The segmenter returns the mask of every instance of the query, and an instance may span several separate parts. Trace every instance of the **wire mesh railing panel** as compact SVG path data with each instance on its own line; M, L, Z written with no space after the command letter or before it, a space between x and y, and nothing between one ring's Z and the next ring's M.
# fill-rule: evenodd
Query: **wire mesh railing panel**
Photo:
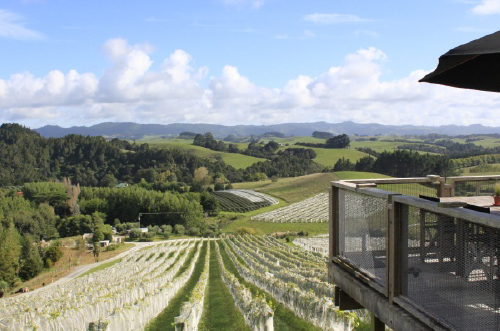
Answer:
M384 287L386 286L386 265L387 261L386 252L387 218L387 200L385 199L357 193L345 190L339 190L339 255L348 260L353 265L357 267L368 275L376 282Z
M433 197L437 197L437 186L432 183L393 183L389 184L378 184L376 188L387 191L401 194L415 197L419 197L419 195L423 195Z
M401 213L402 243L408 243L402 245L401 278L401 294L429 314L447 323L456 330L500 330L500 285L498 262L500 254L500 234L498 230L422 209L402 204Z
M496 180L486 180L482 181L455 181L455 191L454 196L494 196L494 190L495 184L499 182Z

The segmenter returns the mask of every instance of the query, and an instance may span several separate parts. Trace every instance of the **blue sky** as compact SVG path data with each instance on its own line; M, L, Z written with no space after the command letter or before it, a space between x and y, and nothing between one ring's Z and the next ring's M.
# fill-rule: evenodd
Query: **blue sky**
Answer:
M364 123L441 125L480 123L498 127L500 97L493 93L455 89L416 82L435 67L439 56L451 48L500 29L500 0L422 0L418 1L368 0L273 0L125 1L5 0L0 3L0 122L20 122L34 128L49 124L65 126L94 124L106 121L132 121L142 123L202 122L232 125L322 121L337 122L348 120Z

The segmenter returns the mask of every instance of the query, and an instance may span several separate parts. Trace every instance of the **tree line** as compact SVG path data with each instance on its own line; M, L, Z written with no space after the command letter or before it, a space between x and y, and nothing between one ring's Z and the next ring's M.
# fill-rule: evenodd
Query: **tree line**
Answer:
M194 171L202 167L207 168L214 181L221 173L230 182L254 181L260 168L266 169L266 176L272 176L277 171L271 171L272 163L265 165L243 169L237 169L224 163L221 158L211 159L197 157L188 151L180 149L151 148L148 144L133 144L127 141L116 139L108 141L102 137L87 137L72 134L62 138L44 138L37 133L18 124L3 124L0 128L0 186L21 185L25 182L54 180L58 178L67 177L83 186L115 187L119 182L138 183L144 180L157 190L186 192L194 182ZM248 155L273 158L279 146L274 142L262 144L254 142L247 151ZM317 166L309 162L301 163L301 169L278 169L278 175L285 178L291 173L308 173ZM291 162L282 160L288 155L281 155L281 163L291 164Z
M432 174L444 176L455 175L455 167L452 161L447 157L439 155L423 154L414 151L404 150L396 150L392 152L385 151L379 154L376 159L370 156L366 156L360 159L355 164L348 159L343 158L338 160L333 167L333 171L357 171L374 172L396 177L420 177Z

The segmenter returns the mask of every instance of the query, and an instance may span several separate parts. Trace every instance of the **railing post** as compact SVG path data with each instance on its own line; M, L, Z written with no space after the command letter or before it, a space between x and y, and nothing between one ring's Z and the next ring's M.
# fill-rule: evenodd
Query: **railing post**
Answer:
M339 252L339 242L338 238L339 220L339 188L332 185L329 190L329 204L330 202L329 214L329 263L331 263L334 256L338 256Z
M453 193L454 189L454 182L452 182L453 184L451 185L446 183L446 179L443 177L441 177L437 180L439 180L439 185L437 193L437 197L450 197L454 195Z
M401 275L402 277L401 252L402 247L401 238L401 204L396 202L392 201L392 196L389 196L392 208L389 209L389 215L388 241L387 245L389 253L387 266L388 292L389 302L393 304L393 299L399 295L401 290Z

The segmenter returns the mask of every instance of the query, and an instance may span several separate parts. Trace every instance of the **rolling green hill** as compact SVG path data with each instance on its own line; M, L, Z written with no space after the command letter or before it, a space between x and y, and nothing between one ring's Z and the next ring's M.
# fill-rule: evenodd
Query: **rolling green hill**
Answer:
M222 157L223 161L227 164L239 169L244 169L259 161L265 161L266 159L249 156L241 154L229 153L215 151L202 147L193 145L192 140L171 138L153 138L149 139L145 139L137 140L136 143L146 143L152 146L162 148L177 148L192 151L194 155L201 157L206 157L213 158L218 155Z
M332 173L317 173L304 176L288 178L281 178L276 182L272 182L271 180L255 182L246 182L233 184L233 188L246 189L251 189L277 197L289 203L297 202L313 196L319 193L326 192L331 181L338 180L338 177Z

